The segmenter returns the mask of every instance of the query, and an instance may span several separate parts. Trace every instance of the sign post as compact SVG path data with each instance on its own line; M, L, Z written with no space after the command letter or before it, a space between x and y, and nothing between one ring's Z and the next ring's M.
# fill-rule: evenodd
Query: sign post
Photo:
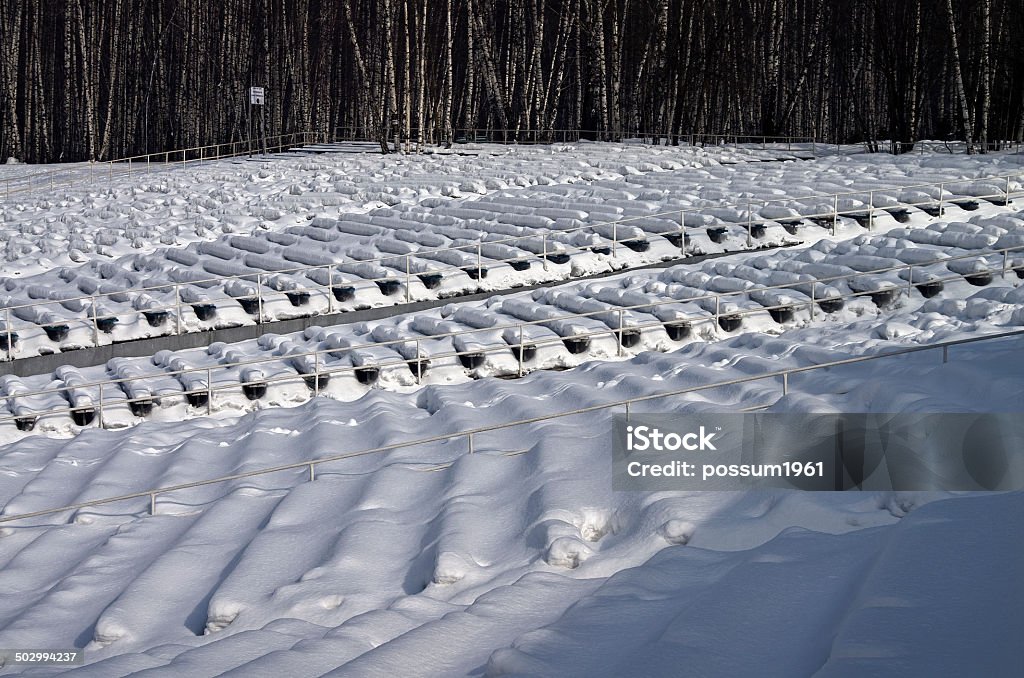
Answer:
M252 158L252 146L251 142L252 132L251 126L252 106L260 106L260 122L261 136L263 140L263 153L266 154L265 113L264 115L265 93L265 88L253 86L249 88L249 112L247 124L249 151L249 157Z

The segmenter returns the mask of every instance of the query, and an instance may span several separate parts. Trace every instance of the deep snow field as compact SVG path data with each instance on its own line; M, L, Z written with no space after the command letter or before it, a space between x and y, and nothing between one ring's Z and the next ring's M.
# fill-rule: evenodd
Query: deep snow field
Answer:
M557 231L558 218L587 224L686 207L705 207L703 227L729 223L723 243L694 233L686 253L735 253L688 263L568 280L662 261L672 247L655 219L634 236L650 248L601 253L609 238L597 228L586 243L563 243L565 275L530 278L542 265L490 279L493 290L550 280L546 287L363 322L262 337L26 377L0 376L6 408L0 415L0 518L80 504L80 508L0 523L0 648L80 648L88 663L72 668L0 666L1 675L150 676L702 675L709 676L1014 675L1021 663L1014 649L1024 631L1024 493L872 492L612 492L610 408L477 433L474 438L442 436L614 402L745 379L633 405L632 411L962 412L1024 411L1024 364L1020 336L983 341L916 353L792 375L784 396L779 370L1024 329L1024 217L1020 202L966 198L994 194L983 178L1020 171L1022 156L835 156L781 163L782 150L584 144L514 149L482 147L478 156L287 155L259 162L233 161L119 181L112 190L52 195L0 206L8 242L25 248L17 266L2 267L8 296L100 276L127 289L142 281L123 274L143 255L147 276L189 270L179 254L213 252L214 260L248 266L244 253L296 228L332 232L342 266L358 247L382 251L403 222L455 227L429 214L476 224L448 242L483 241L507 215L529 217L529 237ZM734 198L835 194L842 186L892 200L865 225L851 214L822 224L796 214L759 212L766 229L751 247ZM311 482L307 466L159 494L119 502L87 505L102 499L424 439L429 442L319 464ZM960 181L943 213L922 211L920 196L880 188L919 182ZM103 419L72 420L99 405L97 380L134 379L105 386ZM106 228L122 235L135 226L148 232L87 249ZM380 222L344 220L382 207L396 211ZM41 237L56 222L69 227L64 242Z
M484 195L509 188L622 179L627 175L740 162L798 157L800 151L741 149L729 147L658 147L583 143L570 145L513 147L492 145L459 146L451 152L407 157L383 156L378 153L286 153L251 158L241 157L209 162L202 166L191 163L185 168L138 169L131 180L121 171L108 183L104 169L62 190L13 195L4 212L3 236L8 275L24 276L85 260L108 261L122 255L216 239L225 234L248 234L255 230L279 231L305 223L307 215L330 216L420 201L433 197L459 198ZM45 176L45 168L62 166L15 165L0 169L0 178L18 183L17 175Z

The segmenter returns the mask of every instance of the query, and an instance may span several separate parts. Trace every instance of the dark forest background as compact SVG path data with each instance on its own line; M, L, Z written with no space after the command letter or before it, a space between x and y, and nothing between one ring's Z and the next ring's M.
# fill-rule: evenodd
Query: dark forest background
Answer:
M916 138L966 138L982 151L995 140L1020 139L1024 133L1024 0L0 0L0 156L32 161L103 159L246 138L247 87L266 86L268 134L311 130L329 136L354 134L384 141L448 140L465 135L464 128L508 129L508 137L552 139L552 129L600 130L602 139L653 133L669 139L692 133L802 135L837 141L897 140L894 151L907 150Z

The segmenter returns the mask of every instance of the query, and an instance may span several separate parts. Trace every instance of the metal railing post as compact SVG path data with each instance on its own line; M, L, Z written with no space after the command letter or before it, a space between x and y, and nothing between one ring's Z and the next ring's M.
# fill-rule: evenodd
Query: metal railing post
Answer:
M868 230L871 231L873 230L873 222L874 204L873 206L874 198L874 191L872 190L869 194L869 207L868 226Z
M789 388L788 383L788 379L789 373L785 371L782 376L782 392L783 396L788 395Z
M474 440L473 433L469 431L468 436L468 440L469 454L473 454L475 452L474 445Z
M477 246L477 281L482 280L482 243L478 241Z
M105 428L104 417L104 385L101 381L99 385L98 401L98 427L102 429Z
M548 266L547 245L547 230L542 235L542 244L543 270L548 272L549 268Z
M523 377L524 340L524 329L523 324L520 323L518 328L519 332L518 359L518 377Z
M257 274L257 317L256 321L260 325L263 321L263 307L262 284L262 274Z
M180 286L179 284L175 284L174 292L175 296L176 320L176 332L179 336L182 332L182 314L181 303Z
M940 183L939 185L938 212L937 216L940 217L943 215L943 202L944 184Z
M315 471L315 463L311 462L309 465L309 481L312 482L316 480Z
M206 414L209 415L212 413L212 408L214 396L214 390L212 382L212 366L206 369L207 383L207 388L208 394L207 401Z
M415 344L415 353L416 375L416 380L417 386L421 384L422 375L421 348L420 339L417 337Z
M685 220L684 211L680 209L680 229L679 233L680 239L680 252L681 258L685 258L686 254L686 249L685 245L686 241L685 224Z
M838 194L834 194L833 213L833 218L831 235L834 236L836 231L838 219Z
M13 338L11 326L11 315L9 307L5 307L5 329L7 341L7 349L6 351L9 358L13 359L13 354L14 350L13 343Z
M615 334L616 338L617 350L616 354L618 358L622 356L622 312L621 308L618 312L618 328Z
M319 379L320 373L319 369L320 363L319 356L315 354L312 356L314 369L313 373L314 379L314 397L319 397Z
M1002 259L1002 264L1001 279L1005 280L1008 267L1008 252L1004 248Z
M333 265L326 265L327 275L327 286L326 290L328 303L328 312L329 314L333 313L334 307L333 284Z
M617 258L617 222L612 222L612 237L613 241L612 248L612 256Z
M626 400L624 404L625 416L626 421L629 422L630 418L630 407L631 401L627 400Z
M97 312L96 302L97 300L94 295L91 299L93 334L94 346L99 347L99 334Z
M752 246L752 221L751 202L748 198L747 205L747 229L746 244L748 248Z
M411 282L410 255L406 253L405 257L406 281L405 279L406 297L406 303L409 303L411 299L411 290L410 292ZM479 260L478 262L478 268L479 266Z
M948 361L948 345L943 345L943 349L942 354L943 352L943 356L942 360L944 364L949 362Z
M149 494L150 504L150 509L149 513L151 516L155 515L156 497L156 493L154 492Z
M810 299L811 297L810 310L810 319L813 321L815 318L815 307L816 303L815 296L815 280L810 283L811 290Z

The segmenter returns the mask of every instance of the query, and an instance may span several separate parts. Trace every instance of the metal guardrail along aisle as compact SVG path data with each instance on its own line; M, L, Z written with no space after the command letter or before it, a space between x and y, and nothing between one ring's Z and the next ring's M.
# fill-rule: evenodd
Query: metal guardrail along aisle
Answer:
M1022 336L1024 329L1016 331L904 348L866 356L860 356L807 366L790 368L638 397L608 402L577 409L421 438L383 446L301 461L203 480L166 486L58 507L0 517L0 523L4 523L141 498L148 498L150 515L156 513L156 497L178 491L286 471L308 470L308 481L316 481L316 466L323 464L410 447L465 438L468 454L475 451L475 436L504 429L622 407L628 419L633 404L702 391L720 387L758 381L780 379L780 395L788 395L791 376L840 366L851 365L927 351L942 350L942 363L948 363L951 347Z

